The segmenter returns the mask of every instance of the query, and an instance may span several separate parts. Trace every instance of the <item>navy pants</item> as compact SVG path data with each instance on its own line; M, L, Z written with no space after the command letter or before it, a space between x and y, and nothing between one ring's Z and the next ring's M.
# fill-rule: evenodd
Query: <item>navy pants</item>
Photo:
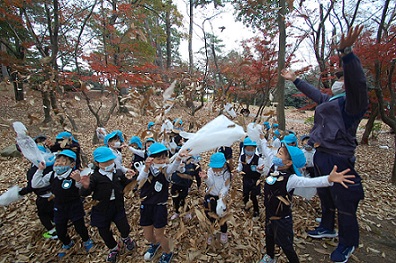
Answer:
M290 263L299 263L298 257L293 247L293 240L294 236L293 229L293 223L292 216L290 215L283 218L276 220L271 220L268 218L266 218L265 232L266 234L266 250L268 255L273 259L275 255L275 244L281 247L287 258Z
M322 188L318 188L317 192L321 202L322 214L322 220L319 226L330 230L334 230L335 218L335 211L338 210L339 243L348 246L358 246L359 242L359 228L356 213L359 201L364 198L364 193L360 177L354 168L355 161L355 157L350 157L338 155L333 155L326 152L316 151L314 156L315 172L315 176L328 175L336 164L338 168L337 171L339 172L348 168L352 170L346 174L355 176L353 180L356 184L347 184L349 188L344 188L341 184L337 183L330 187Z

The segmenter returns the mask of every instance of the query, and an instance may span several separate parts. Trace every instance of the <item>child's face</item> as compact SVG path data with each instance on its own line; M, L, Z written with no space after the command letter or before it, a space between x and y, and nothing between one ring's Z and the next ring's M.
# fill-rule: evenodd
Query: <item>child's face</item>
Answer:
M151 141L147 142L146 141L145 148L146 146L146 150L154 143Z
M245 150L249 152L255 152L256 148L253 146L245 146Z
M110 161L99 163L98 162L98 167L103 170L105 170L106 167L114 163L114 160L108 160Z
M132 143L131 145L130 143L130 146L136 149L138 148L138 145L136 143Z
M120 141L118 137L114 137L110 139L108 143L109 145L110 146L114 146L112 147L116 146L116 143L120 143Z
M166 154L159 156L153 158L153 163L156 164L166 164L168 160L168 158Z
M214 173L218 173L222 172L223 168L212 168L212 169Z
M276 155L279 158L283 160L284 166L282 168L286 169L290 167L292 164L292 160L291 162L290 156L288 152L286 147L282 146L283 147L280 147Z
M56 159L54 165L55 166L73 166L71 165L75 163L71 161L68 157L61 155L59 155Z

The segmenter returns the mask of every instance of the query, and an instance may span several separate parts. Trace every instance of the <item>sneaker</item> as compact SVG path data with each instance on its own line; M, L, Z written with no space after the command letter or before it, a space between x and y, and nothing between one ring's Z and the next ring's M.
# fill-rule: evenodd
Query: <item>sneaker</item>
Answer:
M87 253L88 251L89 253L89 251L94 245L93 241L91 240L93 239L88 239L87 241L83 242L83 245Z
M66 256L67 253L69 249L71 249L74 245L75 244L74 241L72 241L67 245L62 245L62 250L58 253L58 257L60 258L64 258L62 257Z
M325 238L323 237L330 238L334 238L338 236L337 232L334 230L329 230L322 227L318 227L315 229L307 232L307 235L313 238Z
M118 245L117 244L116 248L111 249L107 257L107 262L116 262L117 258L118 254L119 256L120 250L120 246Z
M167 263L171 262L172 256L173 258L173 253L171 252L168 254L164 252L164 254L163 252L159 261L159 263Z
M150 244L150 247L149 248L144 255L144 260L147 261L151 261L155 256L160 246L159 242L158 244Z
M174 220L178 218L179 217L179 213L174 213L171 218L171 220Z
M253 216L254 217L259 217L259 211L254 211Z
M184 220L187 221L191 220L192 218L192 214L191 213L187 213L184 217Z
M220 236L220 241L223 245L224 244L228 242L228 234L226 233L221 233Z
M259 263L276 263L276 259L274 258L275 259L271 258L268 254L265 254L263 258L261 259Z
M127 251L132 251L136 246L136 242L129 237L125 238L127 239L122 239L123 242Z
M207 240L207 244L210 245L212 244L213 240L213 236L211 235L209 235Z
M57 239L58 237L56 231L56 229L54 228L50 230L44 233L43 232L43 237L47 239Z
M349 258L355 250L355 246L346 247L345 245L339 244L335 250L331 253L330 259L334 262L339 263L343 263L347 262Z
M320 218L315 218L315 221L319 223L321 223L322 219Z

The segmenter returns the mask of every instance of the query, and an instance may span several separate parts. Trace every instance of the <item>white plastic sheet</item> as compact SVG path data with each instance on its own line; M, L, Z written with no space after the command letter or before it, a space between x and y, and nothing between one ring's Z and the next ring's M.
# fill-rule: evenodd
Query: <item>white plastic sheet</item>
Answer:
M19 195L20 188L17 186L12 186L4 193L0 196L0 206L7 206L12 203L21 199L23 197Z
M221 198L217 200L216 213L219 217L223 217L226 209L226 206L222 199Z
M209 151L217 148L221 146L231 146L235 142L245 137L245 133L242 127L236 124L223 115L221 115L216 118L208 123L199 130L182 146L181 150L191 149L190 154L193 155L197 155L203 152Z
M262 126L259 124L253 123L249 123L247 127L247 134L251 140L257 142L255 143L259 143L260 141L260 134L262 134Z
M227 113L233 118L235 118L237 115L234 109L233 110L233 105L229 103L228 103L224 105L224 107Z
M13 125L15 132L16 130L17 136L16 141L23 155L37 167L40 162L44 162L45 164L45 159L41 151L39 150L37 145L33 139L26 134L27 129L26 128L21 122L14 122Z

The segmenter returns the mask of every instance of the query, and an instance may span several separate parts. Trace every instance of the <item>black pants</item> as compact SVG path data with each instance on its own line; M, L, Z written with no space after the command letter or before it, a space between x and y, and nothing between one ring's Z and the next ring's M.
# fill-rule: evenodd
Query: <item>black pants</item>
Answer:
M104 241L106 246L110 249L112 249L117 246L117 242L114 238L110 226L106 227L102 227L98 228L99 233L102 238ZM120 233L122 238L127 238L129 235L130 231L130 227L126 217L114 221L115 224Z
M218 196L208 195L206 195L204 201L205 213L208 219L213 223L217 220L216 219L210 216L208 212L212 212L216 213L217 201L219 198ZM227 224L225 221L224 224L220 226L220 229L222 233L227 233Z
M172 183L171 192L174 208L176 213L180 213L181 212L179 210L181 206L183 208L185 204L185 200L188 194L188 187L180 186Z
M336 164L338 168L338 172L348 168L350 168L349 175L355 175L355 178L352 179L356 184L349 184L348 188L344 188L341 184L337 183L330 187L322 188L318 188L317 192L321 202L322 214L322 219L320 226L327 229L332 230L334 229L335 219L335 212L338 211L339 243L348 246L359 246L359 228L356 213L359 201L364 198L364 191L362 186L360 177L354 168L355 161L353 157L348 158L344 156L333 155L325 152L317 151L314 156L315 170L315 175L322 175L329 174Z
M278 220L270 220L266 217L266 224L265 228L266 238L266 246L267 254L272 258L274 258L275 252L275 244L281 247L286 256L290 263L298 263L299 261L298 257L293 247L293 237L294 239L292 215L283 218Z
M38 216L43 226L48 230L50 230L54 228L54 226L52 222L54 221L54 204L53 200L48 200L48 198L44 198L39 196L37 196L36 203Z
M257 185L257 180L252 178L248 178L244 177L243 180L243 199L245 206L248 201L249 201L249 196L252 201L254 210L255 212L259 212L259 206L257 198L257 195L261 194L260 193L260 185Z
M56 223L56 229L59 240L65 245L69 245L71 241L70 237L67 232L67 226L68 222L67 221L59 223ZM81 237L83 241L84 242L88 240L89 238L88 231L85 225L84 218L82 218L78 220L73 222L74 227L76 231Z

